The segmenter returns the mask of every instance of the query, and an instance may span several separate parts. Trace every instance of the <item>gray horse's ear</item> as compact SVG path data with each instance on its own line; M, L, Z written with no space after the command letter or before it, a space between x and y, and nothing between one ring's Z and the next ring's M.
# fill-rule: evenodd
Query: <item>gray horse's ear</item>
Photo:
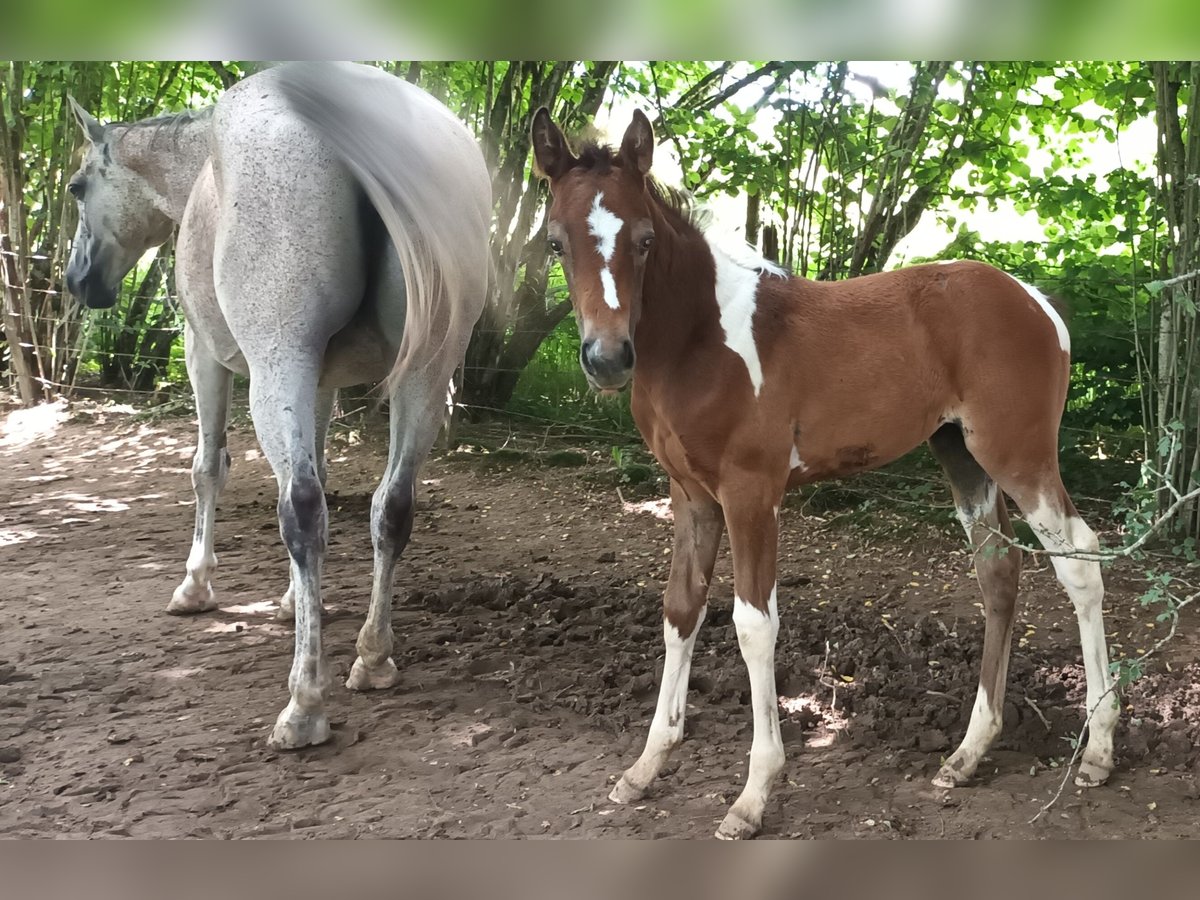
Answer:
M639 110L635 110L630 124L623 138L620 153L622 159L633 163L640 174L644 176L649 173L652 163L654 144L654 135L652 126L648 118Z
M104 128L99 121L84 109L70 94L66 96L75 118L89 143L99 143L103 140Z
M535 172L541 177L552 181L558 178L571 168L577 161L568 146L562 131L554 124L547 107L540 107L534 115L531 127L531 142L533 147Z

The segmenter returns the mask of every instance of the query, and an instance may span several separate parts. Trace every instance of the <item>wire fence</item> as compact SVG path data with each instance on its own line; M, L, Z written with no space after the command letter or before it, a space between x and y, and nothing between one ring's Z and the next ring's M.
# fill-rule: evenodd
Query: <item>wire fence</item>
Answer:
M176 297L164 289L147 299L157 312L147 320L128 321L131 278L122 303L112 310L88 312L55 286L5 285L6 289L42 298L52 305L24 309L19 317L33 337L19 342L23 350L54 365L43 365L36 384L52 393L95 398L110 396L150 404L179 401L189 395L182 350L183 320ZM627 402L600 403L593 397L579 368L577 339L570 316L526 366L480 365L470 361L459 367L458 380L469 384L505 376L516 383L511 398L501 405L481 402L468 391L459 393L458 411L470 417L508 418L534 426L569 429L603 438L628 438L636 433ZM1076 359L1076 385L1086 384L1088 391L1127 400L1127 420L1136 420L1141 389L1134 353L1134 343L1154 341L1156 323L1135 313L1131 305L1129 316L1100 325L1088 321L1085 335L1090 342L1114 342L1129 348L1127 353L1106 351L1102 359L1085 353ZM1136 456L1146 441L1136 428L1088 416L1092 399L1074 396L1062 429L1064 443L1077 445L1103 442L1109 453L1129 457ZM1105 281L1094 270L1087 279L1089 285L1127 293L1131 288L1131 278L1115 273ZM542 330L507 327L502 335L484 334L475 338L546 338ZM0 360L0 377L11 389L14 373L8 346ZM35 256L24 259L25 270L48 259ZM1051 264L1041 267L1062 276L1066 270ZM244 391L235 403L245 408Z

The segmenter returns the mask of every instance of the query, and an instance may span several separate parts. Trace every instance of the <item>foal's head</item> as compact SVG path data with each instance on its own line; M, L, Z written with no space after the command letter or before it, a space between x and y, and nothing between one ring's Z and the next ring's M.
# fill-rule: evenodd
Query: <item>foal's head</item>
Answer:
M79 220L66 273L67 289L91 308L108 308L115 303L122 279L148 249L162 243L171 235L172 221L156 207L157 195L144 178L113 158L113 130L122 126L104 126L71 99L70 103L88 144L81 168L69 179L68 190L77 201Z
M640 111L635 114L615 157L608 149L589 144L577 158L568 146L561 130L553 123L545 107L535 114L531 132L537 169L550 183L552 202L549 210L548 237L552 250L562 261L581 336L580 363L593 389L613 392L629 384L635 361L633 334L640 314L643 272L655 238L651 214L653 199L646 183L653 155L653 133L649 121Z

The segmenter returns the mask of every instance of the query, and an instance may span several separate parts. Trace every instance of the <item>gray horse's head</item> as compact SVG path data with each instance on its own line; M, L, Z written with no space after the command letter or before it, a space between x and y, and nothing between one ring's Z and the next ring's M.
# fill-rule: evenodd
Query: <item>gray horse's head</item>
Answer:
M116 159L113 151L114 131L124 126L104 126L72 99L68 99L88 144L81 168L70 178L68 189L78 202L79 220L66 273L67 289L91 308L110 308L116 301L122 280L147 250L164 242L170 235L173 223L158 206L158 195L143 177Z

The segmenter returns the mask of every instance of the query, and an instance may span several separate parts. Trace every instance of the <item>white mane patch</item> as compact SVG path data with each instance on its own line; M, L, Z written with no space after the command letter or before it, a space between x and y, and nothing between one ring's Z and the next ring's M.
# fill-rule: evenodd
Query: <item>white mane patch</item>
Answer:
M720 314L720 323L724 332L726 345L743 358L756 396L760 393L763 382L761 365L753 333L753 317L756 310L757 291L761 273L757 268L748 268L736 262L710 240L707 241L714 260L716 272L715 292Z
M587 219L589 233L597 239L597 250L606 264L600 275L606 304L613 309L618 309L620 305L614 279L608 268L615 251L616 239L625 223L611 211L602 205L603 192L597 192Z
M1010 275L1034 300L1051 320L1056 330L1061 348L1064 352L1070 352L1070 342L1069 333L1063 320L1043 293L1035 288Z

